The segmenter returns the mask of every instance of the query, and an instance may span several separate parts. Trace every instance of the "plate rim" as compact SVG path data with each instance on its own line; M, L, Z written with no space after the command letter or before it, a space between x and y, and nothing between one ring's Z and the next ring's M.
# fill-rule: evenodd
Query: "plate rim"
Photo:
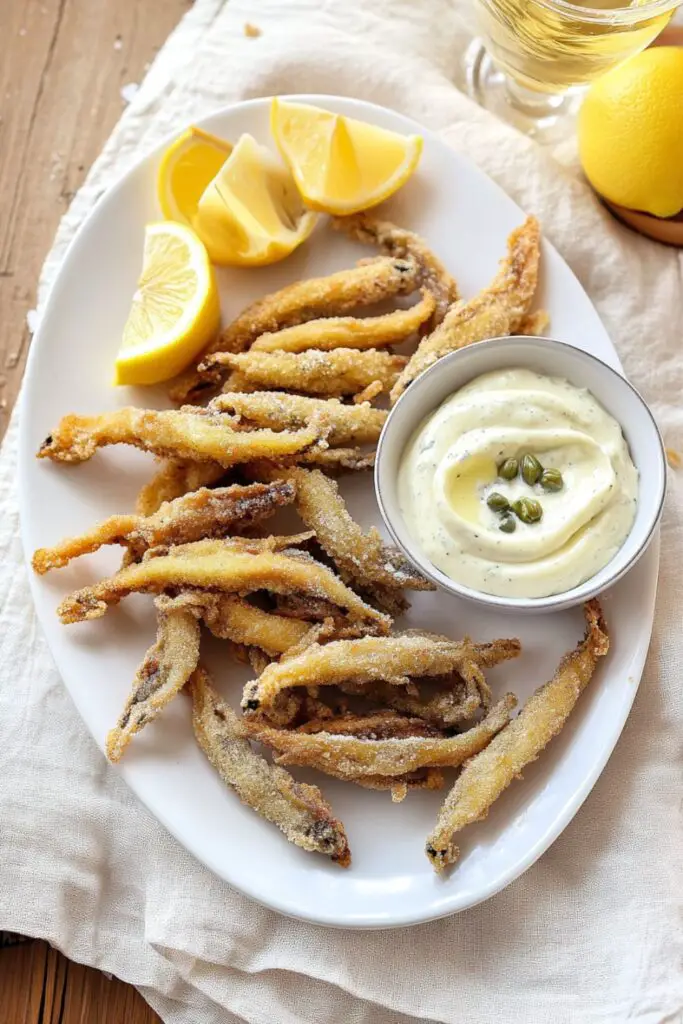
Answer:
M210 863L189 837L181 838L163 810L141 796L124 765L119 773L136 797L185 850L225 882L259 904L291 918L328 927L367 930L385 930L416 925L450 916L476 906L500 892L528 870L566 829L590 793L605 767L621 735L640 683L651 639L657 587L660 543L658 530L641 562L652 561L648 579L648 609L645 639L641 639L631 655L631 686L624 690L609 732L604 734L599 756L593 760L589 771L541 836L491 884L482 886L475 899L443 896L408 913L394 907L389 919L376 913L371 921L357 914L344 918L321 907L314 913L298 912L293 900L262 897L257 886L234 881ZM31 557L24 508L29 499L28 464L35 456L30 446L26 395L30 389L43 346L47 344L47 328L57 296L56 286L72 254L102 207L113 202L129 178L151 161L188 125L183 124L123 170L92 206L66 248L50 286L39 325L31 344L19 399L18 456L17 468L21 542L27 565L30 590L36 616L57 669L85 727L102 752L102 746L81 712L79 700L67 682L67 674L60 665L61 655L54 652L44 625L37 598L39 581L31 569ZM371 119L374 111L390 115L411 130L422 133L440 146L450 148L439 134L400 112L379 104L332 94L297 94L283 95L280 99L322 105L329 101L347 107L350 112ZM241 101L216 108L190 123L203 127L234 112L267 106L273 97L267 96ZM523 212L515 200L466 155L455 151L457 159L468 165L494 189ZM573 277L602 323L594 304L569 265L544 235L543 244L560 258L567 274ZM614 368L625 377L617 351L609 338Z

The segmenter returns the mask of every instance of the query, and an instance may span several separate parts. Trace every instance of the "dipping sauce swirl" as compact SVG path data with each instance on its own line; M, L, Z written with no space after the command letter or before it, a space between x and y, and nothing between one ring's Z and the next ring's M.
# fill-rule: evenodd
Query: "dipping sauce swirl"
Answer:
M588 391L566 382L517 367L481 375L454 394L423 422L407 445L400 462L398 484L399 505L408 530L432 563L455 581L483 593L504 597L537 598L564 592L592 577L612 559L630 532L637 509L638 475L619 424ZM545 470L554 471L545 481L561 479L560 490L526 482L521 472L507 480L509 459L521 464L525 455L532 455ZM542 515L532 522L516 517L514 529L509 530L511 509L528 510L530 501L541 505ZM491 493L503 495L510 509L491 508L487 502Z

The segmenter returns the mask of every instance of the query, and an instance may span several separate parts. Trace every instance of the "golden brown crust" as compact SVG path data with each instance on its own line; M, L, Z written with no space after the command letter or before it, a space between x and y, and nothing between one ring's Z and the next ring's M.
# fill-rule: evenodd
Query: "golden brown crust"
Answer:
M116 726L108 733L106 743L107 756L112 763L119 761L133 737L141 729L155 719L182 688L195 670L199 659L200 629L198 619L190 608L171 608L166 610L158 609L158 630L156 642L147 652L136 674L131 692Z
M253 808L259 815L275 824L291 842L305 850L324 854L346 868L350 863L350 852L343 824L337 820L317 787L296 782L287 771L269 763L252 749L236 713L213 690L207 673L200 668L194 674L188 687L192 702L192 722L197 742L226 785L235 791L243 803Z
M277 460L308 449L325 437L326 432L321 422L313 422L301 430L276 432L268 430L248 431L234 431L229 417L203 410L168 410L164 411L142 410L129 407L96 416L67 415L42 444L37 457L72 463L82 462L91 458L98 448L115 444L126 444L166 457L218 463L225 468L259 458Z
M435 828L427 840L427 854L436 871L441 871L457 860L459 852L454 840L456 833L468 824L484 818L492 804L529 763L533 762L552 739L560 732L581 694L592 678L599 658L607 655L609 640L599 602L594 600L585 604L586 635L573 651L563 657L553 678L535 691L515 719L500 732L487 749L467 762L440 811Z
M135 512L140 515L148 516L158 511L162 504L204 487L214 486L226 476L226 469L218 463L207 461L203 462L169 459L158 459L158 471L141 490L136 501Z
M537 284L540 253L540 230L538 222L534 217L528 217L524 223L509 236L508 243L508 256L502 260L497 276L489 286L469 301L460 301L451 306L442 322L432 334L423 339L391 391L391 402L395 403L408 385L437 360L448 353L478 341L515 333L528 313Z

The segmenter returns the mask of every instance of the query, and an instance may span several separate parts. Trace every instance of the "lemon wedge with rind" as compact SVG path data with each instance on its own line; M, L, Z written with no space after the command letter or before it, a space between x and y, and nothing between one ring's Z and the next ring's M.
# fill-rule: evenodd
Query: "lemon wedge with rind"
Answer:
M199 200L209 183L213 180L234 148L231 143L196 127L192 126L175 140L163 154L157 177L157 191L159 203L165 218L178 221L191 227Z
M171 220L147 225L145 233L143 267L133 299L115 366L115 383L121 385L146 385L158 383L174 377L196 358L217 333L220 325L220 301L213 270L204 245L190 228Z
M193 226L204 243L211 259L217 264L253 266L269 264L285 258L309 236L317 220L316 215L305 208L291 173L251 136L245 133L237 142L232 152L200 199Z
M275 98L271 106L271 130L281 154L289 167L299 190L308 205L314 209L336 215L349 215L376 205L395 193L410 177L418 165L424 143L420 135L406 136L312 106L284 101Z

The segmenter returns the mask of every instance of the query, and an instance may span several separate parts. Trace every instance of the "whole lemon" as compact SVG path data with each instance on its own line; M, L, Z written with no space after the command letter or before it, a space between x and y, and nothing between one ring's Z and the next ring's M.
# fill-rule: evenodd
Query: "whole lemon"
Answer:
M622 64L593 83L580 110L578 128L580 158L585 172L594 189L611 202L663 218L674 216L683 209L683 47L655 47L644 51Z

